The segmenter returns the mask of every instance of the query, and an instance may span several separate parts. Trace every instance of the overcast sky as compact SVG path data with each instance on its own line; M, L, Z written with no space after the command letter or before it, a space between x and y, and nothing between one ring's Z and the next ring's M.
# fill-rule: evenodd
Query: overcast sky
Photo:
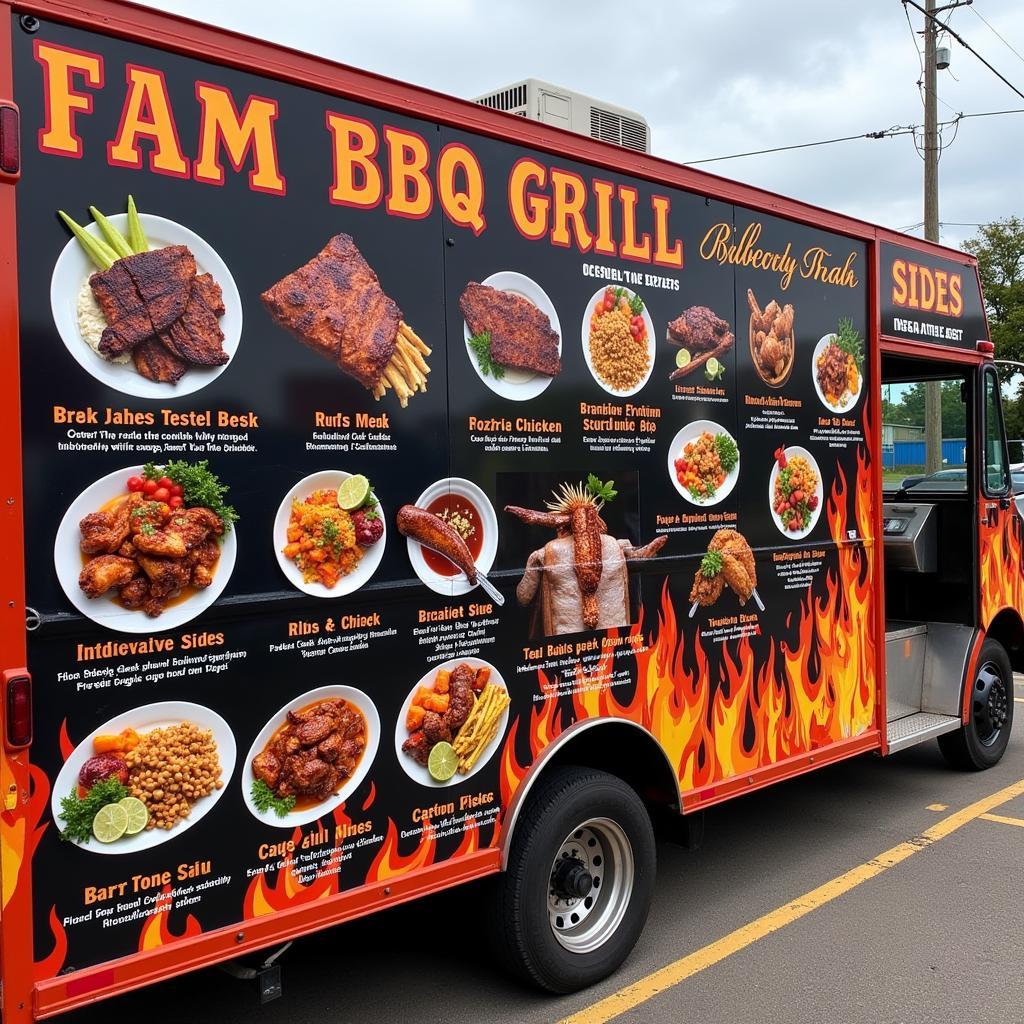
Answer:
M680 0L631 4L545 0L358 0L152 0L151 6L229 28L412 83L467 98L531 75L641 112L651 124L653 153L674 160L685 161L922 123L923 111L916 83L921 73L916 43L899 0ZM863 140L705 165L717 173L920 235L923 165L909 136L880 140ZM964 120L939 164L942 241L955 246L977 230L953 222L984 222L1024 211L1024 113ZM952 27L1023 92L1024 72L1024 55L1024 4L1019 0L977 0L952 14ZM1024 101L952 39L952 67L939 73L939 117L1024 107ZM924 17L909 8L916 30Z

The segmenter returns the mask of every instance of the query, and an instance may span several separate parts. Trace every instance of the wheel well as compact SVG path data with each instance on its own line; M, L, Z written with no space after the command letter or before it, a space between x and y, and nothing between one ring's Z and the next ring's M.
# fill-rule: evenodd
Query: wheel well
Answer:
M986 637L996 640L1006 649L1013 671L1024 672L1024 625L1019 614L1013 609L1003 609L994 618L986 631Z
M570 737L545 763L540 772L549 765L576 765L602 770L617 776L635 789L646 802L679 809L679 787L666 754L656 739L646 730L622 721L605 721L594 727L582 730Z

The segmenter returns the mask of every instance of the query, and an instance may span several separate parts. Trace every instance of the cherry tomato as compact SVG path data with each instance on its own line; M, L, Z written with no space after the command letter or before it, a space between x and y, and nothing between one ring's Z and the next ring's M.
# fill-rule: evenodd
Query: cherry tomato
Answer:
M140 477L136 475L128 478L126 486L129 492L137 492L142 491L144 484L144 480Z
M173 484L169 489L172 497L183 497L183 487L177 484Z
M637 339L639 334L639 330L636 324L631 324L630 329L630 333L633 338Z
M161 477L158 481L158 488L165 488L169 490L174 486L174 481L165 475Z
M157 481L149 479L146 479L143 484L142 490L145 495L152 496L158 487Z
M179 495L172 495L168 500L168 505L173 510L182 507L183 503L183 498Z
M170 493L168 488L160 487L153 492L151 496L154 501L161 502L168 502L170 498Z
M611 311L614 307L615 303L614 298L610 296L606 296L603 303L604 309L606 312Z

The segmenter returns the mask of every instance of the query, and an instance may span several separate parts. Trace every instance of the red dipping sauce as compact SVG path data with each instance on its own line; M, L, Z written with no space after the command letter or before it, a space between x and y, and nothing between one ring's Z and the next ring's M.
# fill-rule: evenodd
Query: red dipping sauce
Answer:
M483 531L481 518L475 506L464 496L450 492L437 498L427 506L427 510L448 523L464 540L474 561L479 558L483 542ZM434 573L446 577L460 576L462 571L443 555L421 544L421 552L427 565Z

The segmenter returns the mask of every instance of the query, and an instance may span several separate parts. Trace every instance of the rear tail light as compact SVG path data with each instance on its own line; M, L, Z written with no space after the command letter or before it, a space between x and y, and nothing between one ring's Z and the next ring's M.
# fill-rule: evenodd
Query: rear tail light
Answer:
M12 104L0 103L0 172L6 175L17 176L20 172L20 151L19 112L17 107Z
M994 353L994 343L986 340L976 341L976 350L980 353L990 355Z
M5 744L10 749L23 749L32 743L32 689L31 678L25 669L4 672L5 734Z

